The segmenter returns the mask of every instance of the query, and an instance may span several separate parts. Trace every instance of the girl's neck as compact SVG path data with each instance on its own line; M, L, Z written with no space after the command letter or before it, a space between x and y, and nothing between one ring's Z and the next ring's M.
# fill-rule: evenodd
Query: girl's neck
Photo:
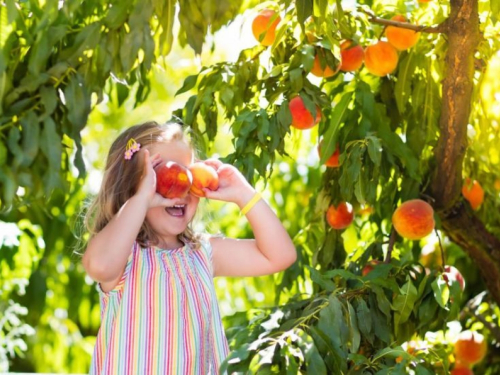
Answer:
M166 250L170 250L177 249L184 246L184 243L180 241L180 240L176 238L177 239L172 239L168 240L164 239L160 239L155 243L152 245L158 248Z

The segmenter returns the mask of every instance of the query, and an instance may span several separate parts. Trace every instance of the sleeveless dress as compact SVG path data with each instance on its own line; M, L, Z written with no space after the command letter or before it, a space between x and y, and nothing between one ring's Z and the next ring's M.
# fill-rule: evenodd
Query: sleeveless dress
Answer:
M90 375L197 375L218 374L219 366L228 354L228 345L222 324L213 281L212 249L209 241L203 241L199 250L194 250L187 246L173 250L164 250L156 248L141 248L138 244L134 244L122 278L113 290L105 292L97 285L100 297L101 311L101 326L98 333L90 370Z

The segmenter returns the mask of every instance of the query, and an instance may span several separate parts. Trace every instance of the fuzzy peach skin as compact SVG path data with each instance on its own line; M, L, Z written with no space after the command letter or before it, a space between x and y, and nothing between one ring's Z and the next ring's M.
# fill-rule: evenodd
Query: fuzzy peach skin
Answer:
M363 63L364 59L364 50L360 45L354 44L354 42L350 40L345 40L340 44L341 52L341 61L340 70L347 72L351 72L359 70Z
M466 363L470 365L473 365L482 361L486 355L487 351L487 343L483 335L475 331L462 331L459 335L457 340L454 346L454 353L457 360L462 363Z
M191 188L192 180L193 179L190 171L185 167L173 161L169 161L160 165L155 168L156 176L156 190L159 194L168 199L185 197Z
M380 41L375 44L366 47L365 52L365 66L370 73L379 76L384 76L391 73L396 69L398 62L398 56L397 51L392 45L387 42Z
M191 193L198 197L205 197L206 195L203 189L207 188L213 191L217 190L219 186L219 180L217 172L213 167L206 164L202 162L195 162L188 167L191 172L193 177L193 182L190 189Z
M433 208L425 201L418 199L410 200L403 203L394 211L392 218L392 222L396 231L403 237L412 240L417 240L427 236L433 231L435 225Z
M301 130L309 129L315 126L321 119L321 112L318 106L316 108L316 118L314 119L312 115L306 107L301 97L297 96L290 101L289 106L290 111L292 116L292 122L291 126Z
M275 16L276 12L270 9L264 9L255 17L252 23L252 32L255 38L258 42L264 46L269 46L273 44L275 39L275 32L278 25L281 19L279 16Z
M352 223L354 216L353 210L351 204L344 202L342 202L336 207L333 205L330 206L327 211L326 216L327 221L332 228L338 230L344 229L348 227Z
M421 33L416 32L412 30L400 28L395 26L387 26L385 33L389 43L398 50L401 51L408 49L414 46L417 42ZM401 22L407 22L407 20L404 16L400 15L396 15L390 20Z

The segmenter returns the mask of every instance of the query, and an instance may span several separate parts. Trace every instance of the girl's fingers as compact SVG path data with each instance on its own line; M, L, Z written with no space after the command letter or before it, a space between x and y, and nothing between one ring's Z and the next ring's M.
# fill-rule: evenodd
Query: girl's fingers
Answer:
M212 158L204 161L204 163L218 170L223 164L220 160L213 158Z
M157 195L158 201L158 205L164 207L174 206L174 205L182 203L180 202L182 201L178 198L169 199L164 197L157 193L154 193Z

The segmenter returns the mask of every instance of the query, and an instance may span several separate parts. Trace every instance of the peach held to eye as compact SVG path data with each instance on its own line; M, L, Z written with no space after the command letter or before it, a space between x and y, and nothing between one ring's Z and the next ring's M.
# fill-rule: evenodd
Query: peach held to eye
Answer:
M191 172L186 167L174 162L170 161L161 164L155 168L156 175L157 179L156 190L162 196L169 199L186 197L191 187L193 178Z
M191 193L198 197L205 197L205 193L202 188L207 188L213 191L218 189L219 183L218 175L216 170L212 167L202 162L197 162L190 165L189 169L192 173L193 177L193 182L191 188Z

